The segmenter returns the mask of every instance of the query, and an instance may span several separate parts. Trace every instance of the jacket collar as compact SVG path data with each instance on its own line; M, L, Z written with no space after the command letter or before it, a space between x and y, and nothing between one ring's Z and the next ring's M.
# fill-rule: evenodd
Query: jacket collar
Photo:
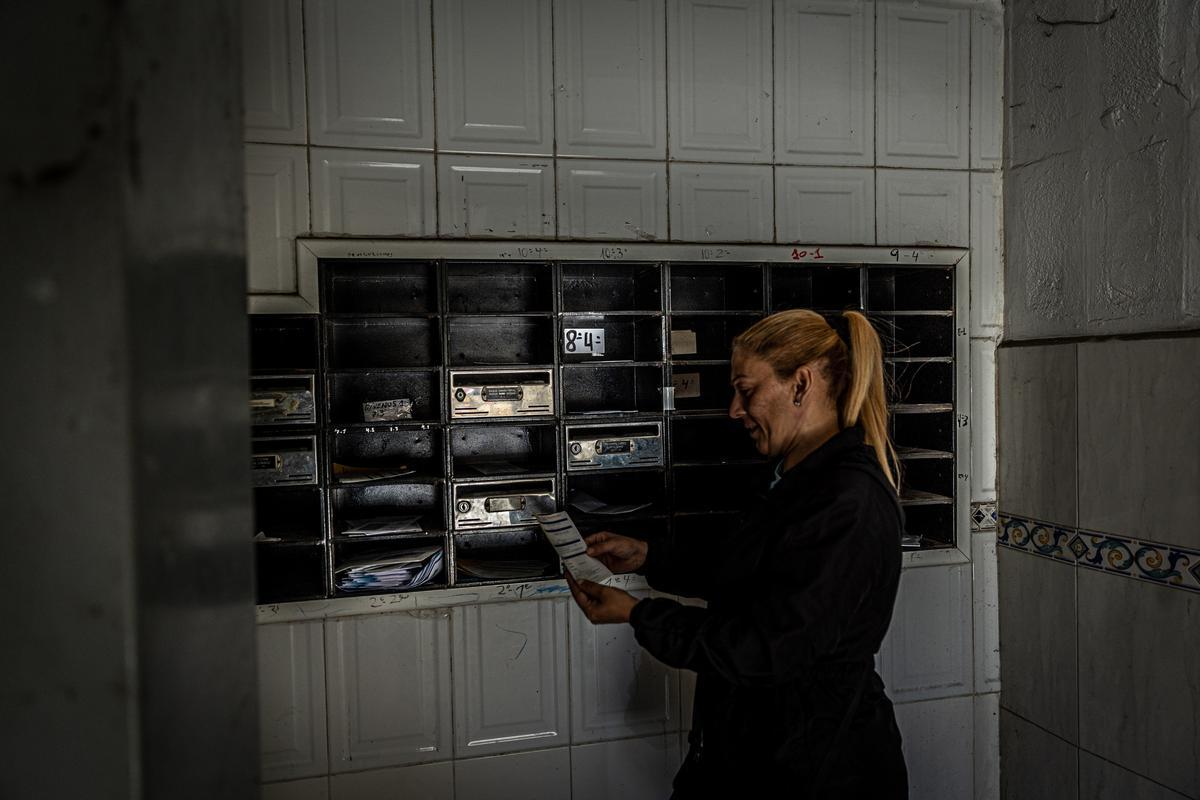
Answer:
M844 459L846 455L863 447L865 441L864 432L860 426L853 426L841 430L792 468L783 473L780 479L772 488L772 494L782 487L786 488L810 481L813 476L826 472L828 468Z

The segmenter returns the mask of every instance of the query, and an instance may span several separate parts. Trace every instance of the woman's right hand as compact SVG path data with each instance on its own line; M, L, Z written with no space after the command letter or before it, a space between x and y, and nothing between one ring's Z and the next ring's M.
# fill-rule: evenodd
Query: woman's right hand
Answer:
M630 572L636 571L645 563L648 547L647 542L605 531L590 534L584 539L587 546L587 554L597 559L615 573Z

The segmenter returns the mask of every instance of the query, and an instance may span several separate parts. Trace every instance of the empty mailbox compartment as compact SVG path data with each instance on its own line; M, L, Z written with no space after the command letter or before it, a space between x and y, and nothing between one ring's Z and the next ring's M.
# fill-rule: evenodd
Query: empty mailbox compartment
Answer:
M954 415L952 411L940 411L927 413L920 407L896 407L891 418L893 443L899 452L912 449L946 452L954 452L955 445Z
M626 414L662 411L662 381L663 369L659 366L564 365L561 370L563 383L563 401L567 415Z
M641 316L623 315L615 316L570 314L563 317L560 350L564 363L583 363L601 361L622 361L655 362L662 360L663 348L662 318L658 316ZM603 344L603 352L596 352L593 331L600 331Z
M445 531L444 484L439 481L407 482L401 479L394 482L378 482L335 486L331 489L334 529L336 535L363 540Z
M462 584L532 580L558 577L561 573L557 554L536 528L523 528L514 530L474 532L454 537L456 561L456 584Z
M398 425L380 425L367 428L362 427L334 429L330 439L333 467L330 483L351 483L355 481L354 470L405 471L408 480L431 480L443 476L443 438L441 429L427 425L404 426ZM349 469L344 477L338 475L339 465Z
M552 271L548 264L536 263L484 262L458 262L446 264L448 308L450 314L495 314L541 312L553 312L554 284Z
M861 269L856 266L818 265L800 265L775 265L771 267L771 310L776 311L798 308L810 309L828 312L861 308Z
M868 269L869 307L874 311L929 311L934 310L949 311L954 308L954 276L952 270L941 267L900 268L896 267L872 267Z
M549 317L508 317L457 317L448 321L449 364L453 366L493 366L549 364L554 361L553 349L554 345L553 320Z
M905 534L921 537L923 546L951 545L953 537L955 510L952 504L933 504L929 505L905 505Z
M704 365L675 364L672 368L672 380L674 409L681 411L724 411L728 409L733 397L733 391L730 381L730 364Z
M665 488L665 472L660 469L631 471L608 471L572 473L567 476L567 509L579 525L586 519L601 525L665 515L667 511Z
M588 425L578 424L566 426L566 464L569 471L592 469L615 469L645 466L659 466L663 464L664 452L662 422L656 420L598 425Z
M457 419L535 416L555 414L553 372L551 368L526 370L449 370L451 417Z
M535 514L550 513L556 509L555 478L540 478L524 480L492 481L467 483L455 482L453 486L453 527L458 530L489 527L511 527L533 523Z
M585 311L610 312L660 311L662 307L661 272L658 265L641 263L585 263L562 263L562 310L566 312Z
M288 602L326 597L326 551L322 542L304 545L284 544L258 544L255 548L255 564L257 580L257 600L258 604Z
M315 372L318 367L319 339L318 328L319 321L316 315L294 316L260 314L250 316L250 366L253 373L266 373L288 371Z
M768 467L753 465L740 464L736 465L691 466L676 467L673 471L674 481L673 501L675 513L704 514L714 512L738 512L748 510L767 487L766 480Z
M317 484L318 480L317 442L315 436L289 436L285 437L253 437L251 463L252 485L256 487Z
M437 366L440 361L440 340L438 320L425 317L388 317L384 318L337 319L326 321L328 362L329 368L334 370Z
M671 344L671 359L675 362L694 360L727 360L731 358L732 342L735 337L753 325L762 316L757 314L691 316L675 314L670 319L669 340Z
M437 313L439 309L437 272L435 263L423 261L368 261L355 260L323 262L323 308L329 314L412 314Z
M324 514L323 510L321 490L313 486L299 487L262 487L254 489L254 528L256 536L269 542L279 540L286 542L308 541L317 542L323 539L322 519Z
M955 485L954 461L950 459L907 459L902 462L901 491L901 500L904 505L950 504L953 500Z
M555 473L557 469L557 427L552 423L540 425L486 424L456 426L450 432L453 475L458 478L502 476L515 476L543 473Z
M763 304L762 269L760 265L708 264L680 264L671 266L670 273L671 307L672 311L750 311L761 312Z
M309 373L298 375L255 375L250 378L250 401L251 421L252 425L315 425L317 421L315 397L315 374Z
M677 416L672 419L671 436L672 463L676 465L746 462L757 462L762 460L756 449L752 439L742 423L724 416Z
M411 420L417 422L435 422L441 419L440 372L436 370L408 370L403 371L349 372L334 372L329 375L329 394L330 422L335 425L347 425L372 421L368 412L373 404L399 400L411 400Z
M948 360L941 361L914 360L910 361L898 360L885 363L885 371L890 381L889 402L895 404L950 404L954 402L954 379L953 364Z
M885 355L905 358L922 357L950 357L954 355L954 321L952 316L944 314L929 315L875 316L872 320L884 343Z

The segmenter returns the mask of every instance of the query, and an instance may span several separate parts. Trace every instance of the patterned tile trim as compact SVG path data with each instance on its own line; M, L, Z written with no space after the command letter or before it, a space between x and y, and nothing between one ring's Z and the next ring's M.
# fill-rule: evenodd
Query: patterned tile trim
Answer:
M998 527L997 506L994 501L971 503L971 532L976 532L993 530Z
M1116 535L1076 529L1000 513L997 540L999 545L1088 568L1200 593L1200 551Z

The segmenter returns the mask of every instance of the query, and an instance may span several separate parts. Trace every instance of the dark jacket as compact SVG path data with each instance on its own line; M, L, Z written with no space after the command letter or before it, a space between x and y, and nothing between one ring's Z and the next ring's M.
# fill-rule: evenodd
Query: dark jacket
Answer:
M704 797L782 785L788 789L771 797L907 798L907 778L894 716L873 661L890 622L900 574L903 517L895 495L858 427L843 430L786 473L747 513L740 526L725 532L693 535L681 528L673 541L653 542L642 570L655 590L708 600L707 609L660 598L641 600L630 618L639 644L666 665L694 670L698 676L690 754L676 781L676 797Z

